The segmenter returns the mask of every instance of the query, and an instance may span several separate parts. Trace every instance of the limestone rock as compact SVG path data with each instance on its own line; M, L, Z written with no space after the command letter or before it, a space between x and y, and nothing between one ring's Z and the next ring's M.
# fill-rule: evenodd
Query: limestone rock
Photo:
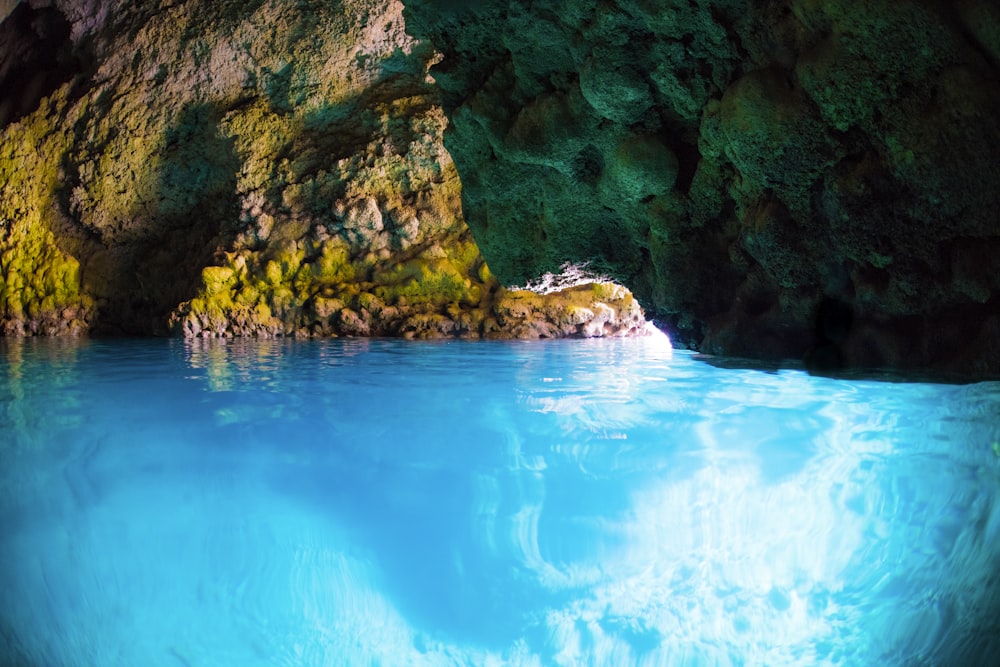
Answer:
M497 339L512 338L584 338L634 336L648 333L642 309L628 290L612 283L592 283L568 288L558 293L558 299L526 290L505 290L494 309L493 320L486 325L485 337Z
M506 283L523 283L567 263L589 263L628 286L679 343L713 353L816 361L818 348L834 350L825 360L849 366L931 367L1000 376L1000 345L992 334L1000 306L1000 172L995 154L1000 136L1000 12L991 1L887 0L773 0L768 2L612 0L486 0L468 4L431 0L404 0L408 31L443 54L430 73L440 87L450 124L444 139L462 178L465 215L491 268ZM851 329L834 342L820 323L831 311L843 314Z
M462 218L459 177L441 139L447 120L426 73L436 53L405 34L401 3L369 0L276 0L272 2L127 2L120 0L21 2L0 25L0 179L0 324L5 334L174 334L192 337L279 336L479 336L497 332L493 310L506 292L488 269ZM538 308L563 298L555 295L537 302Z

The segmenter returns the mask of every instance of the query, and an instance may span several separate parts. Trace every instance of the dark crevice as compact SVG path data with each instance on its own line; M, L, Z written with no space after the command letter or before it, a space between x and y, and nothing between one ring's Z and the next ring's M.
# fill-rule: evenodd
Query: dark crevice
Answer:
M65 84L72 82L84 73L85 67L70 38L72 25L59 10L49 7L34 9L27 3L20 3L0 25L0 87L0 128L19 120L36 109L41 101Z
M690 190L701 156L697 146L682 142L676 142L669 145L669 146L676 156L678 165L678 171L675 184L675 188L683 194L687 194Z

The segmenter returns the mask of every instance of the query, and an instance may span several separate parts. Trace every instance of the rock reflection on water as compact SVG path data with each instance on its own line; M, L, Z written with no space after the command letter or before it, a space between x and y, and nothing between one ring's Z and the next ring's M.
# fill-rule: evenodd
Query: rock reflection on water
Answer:
M15 665L179 665L488 665L985 664L1000 651L1000 436L1000 384L951 385L816 378L797 371L719 369L648 339L511 343L353 341L86 341L67 348L5 342L0 360L0 518L0 649Z

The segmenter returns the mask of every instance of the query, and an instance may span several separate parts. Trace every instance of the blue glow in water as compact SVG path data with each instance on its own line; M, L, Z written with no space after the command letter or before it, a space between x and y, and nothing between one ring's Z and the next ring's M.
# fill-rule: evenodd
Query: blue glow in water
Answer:
M7 664L35 666L477 665L991 665L1000 651L1000 382L968 385L835 380L793 371L768 372L718 368L649 338L531 343L424 343L381 341L186 343L181 341L7 342L0 348L0 647Z

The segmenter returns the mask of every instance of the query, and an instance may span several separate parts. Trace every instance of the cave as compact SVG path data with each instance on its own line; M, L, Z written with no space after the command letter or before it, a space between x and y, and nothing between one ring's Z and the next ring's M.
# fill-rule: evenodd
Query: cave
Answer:
M771 0L753 4L731 0L172 0L5 0L0 10L0 664L27 667L330 665L987 665L1000 653L1000 170L1000 11L992 0Z

